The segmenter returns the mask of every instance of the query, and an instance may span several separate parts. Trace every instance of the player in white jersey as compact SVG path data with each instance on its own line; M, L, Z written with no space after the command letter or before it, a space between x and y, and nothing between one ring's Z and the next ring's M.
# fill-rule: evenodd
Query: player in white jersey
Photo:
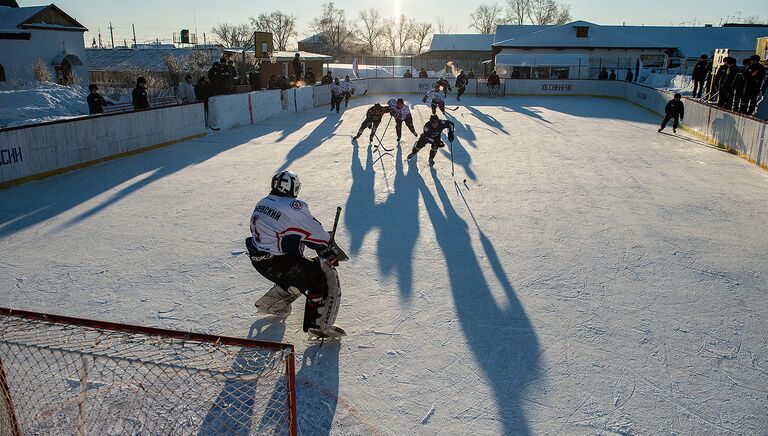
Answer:
M431 99L431 104L432 114L436 116L436 110L438 107L445 116L445 103L446 93L444 92L439 84L436 84L434 89L427 92L421 101L426 103L428 99Z
M331 99L331 112L335 109L338 114L340 109L340 104L344 97L344 89L339 82L339 78L335 78L334 83L330 85Z
M335 267L339 263L331 246L331 236L311 213L307 203L297 198L301 185L299 177L294 172L284 171L273 176L270 194L258 202L250 218L251 237L245 241L253 267L263 276L276 285L255 303L259 311L279 316L288 316L291 311L291 303L302 294L307 296L303 329L322 336L339 337L345 334L343 329L334 325L340 302L341 295L338 277ZM318 252L318 258L310 259L304 256L305 247Z
M413 119L409 107L405 104L403 98L396 99L390 99L388 102L391 116L395 117L397 140L399 143L401 139L403 121L406 125L416 138L418 136L413 123Z
M351 97L355 92L355 87L353 83L350 79L350 76L346 75L344 81L340 84L343 90L344 100L345 104L345 108L346 108Z

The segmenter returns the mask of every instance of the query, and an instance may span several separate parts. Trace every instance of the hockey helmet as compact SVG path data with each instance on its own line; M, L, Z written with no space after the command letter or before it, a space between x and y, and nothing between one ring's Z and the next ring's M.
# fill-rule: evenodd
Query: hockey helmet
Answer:
M297 198L301 187L301 182L298 175L291 171L283 171L274 175L272 179L271 186L272 190L276 191L282 194L289 196L293 198Z
M436 115L431 115L429 121L433 124L438 123L440 122L440 118Z

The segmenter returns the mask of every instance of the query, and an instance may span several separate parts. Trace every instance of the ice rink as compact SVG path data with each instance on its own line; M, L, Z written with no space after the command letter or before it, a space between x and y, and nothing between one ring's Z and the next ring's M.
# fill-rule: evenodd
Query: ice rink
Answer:
M454 179L447 147L438 155L434 173L428 168L426 148L412 164L402 163L415 138L404 131L402 147L387 155L352 139L369 105L393 96L359 97L339 116L325 108L274 119L0 191L0 306L209 333L290 342L296 344L300 429L305 435L410 434L768 434L768 171L688 137L657 133L659 118L622 100L575 97L466 98L447 116L457 124ZM302 176L302 194L318 218L330 228L336 206L344 207L337 241L353 258L339 268L344 300L337 320L350 334L340 343L310 344L301 330L303 297L286 322L256 314L252 303L271 286L251 267L242 241L249 235L248 219L257 200L267 194L272 174L287 167ZM413 111L418 130L428 120L429 108L419 103ZM383 140L387 148L396 146L393 124Z

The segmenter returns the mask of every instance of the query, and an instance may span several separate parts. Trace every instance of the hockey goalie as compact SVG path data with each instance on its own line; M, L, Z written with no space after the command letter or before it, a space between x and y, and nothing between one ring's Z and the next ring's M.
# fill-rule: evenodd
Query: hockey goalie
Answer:
M258 202L250 218L251 237L246 239L246 245L253 267L263 276L274 283L273 287L255 303L259 312L287 318L291 311L293 302L303 293L306 297L303 330L319 338L339 338L346 334L342 328L334 324L339 310L341 295L339 278L336 268L340 260L346 260L346 256L336 247L332 236L312 214L307 203L298 198L301 185L298 175L290 171L282 171L272 178L270 194ZM304 256L305 247L316 251L317 256L311 259Z

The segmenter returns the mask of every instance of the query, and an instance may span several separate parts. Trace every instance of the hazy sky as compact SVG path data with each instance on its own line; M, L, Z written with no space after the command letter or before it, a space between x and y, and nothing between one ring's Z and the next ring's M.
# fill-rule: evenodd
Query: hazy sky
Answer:
M215 24L225 22L234 23L247 22L248 17L280 8L283 12L295 14L298 18L300 38L311 34L309 27L311 20L320 13L322 0L290 0L283 2L244 0L136 0L116 1L56 0L55 4L74 17L90 30L86 37L87 42L101 30L105 44L109 37L109 21L113 23L116 43L132 39L131 24L136 24L137 40L143 42L158 39L169 43L173 34L183 28L196 29L201 43L204 31L207 35ZM758 15L768 20L768 10L765 0L686 0L680 1L658 0L612 0L609 4L604 0L563 1L570 4L572 16L577 19L603 24L655 24L659 25L703 23L719 24L722 19ZM481 3L494 3L462 0L380 0L373 2L354 0L336 0L335 5L346 10L348 18L356 17L361 9L375 6L385 15L394 16L397 6L407 16L422 22L436 23L436 17L443 17L458 32L469 32L469 14ZM45 4L45 1L19 0L21 6Z

